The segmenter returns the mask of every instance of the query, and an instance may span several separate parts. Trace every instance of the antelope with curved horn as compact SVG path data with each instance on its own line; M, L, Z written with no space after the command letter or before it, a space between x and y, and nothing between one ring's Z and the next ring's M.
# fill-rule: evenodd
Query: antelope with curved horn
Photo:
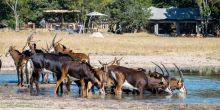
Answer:
M104 76L105 78L109 77L109 79L113 80L114 84L114 91L115 95L118 95L122 90L123 89L131 90L134 93L143 94L145 90L158 89L166 90L169 87L167 82L163 77L159 78L157 77L151 76L147 74L146 75L144 71L141 71L134 69L121 66L113 65L107 65L110 64L100 62L100 63L102 66L103 74L104 74L102 79L104 80ZM169 89L169 93L172 93L170 89ZM102 81L104 82L106 81Z
M102 81L101 84L102 82L101 86L102 84L102 91L100 91L103 95L105 92L105 88L106 90L105 86L106 87L111 88L113 85L113 81L108 78L110 77L106 77L106 71L104 71L105 69L98 68L94 70L96 70L96 73ZM116 57L113 59L114 60L108 63L107 62L105 63L101 63L101 61L98 62L102 65L115 65L120 66L120 61L121 61L123 57L122 57L119 59L117 59ZM87 92L88 91L91 89L94 93L94 84L93 86L89 81L88 86Z
M76 58L81 60L82 61L90 63L90 60L89 55L87 55L83 53L76 53L74 52L70 49L63 45L64 44L58 43L63 39L58 40L60 41L55 42L55 39L57 35L55 35L52 41L52 43L50 47L49 53L53 52L54 51L56 53L61 53L70 55L71 57L75 59Z
M35 52L38 53L45 53L43 49L37 49L37 47L36 43L40 41L40 40L35 41L33 40L34 36L33 38L33 32L27 39L25 46L24 45L23 50L22 55L23 53L26 57L30 57L31 55L30 54L31 48L34 49ZM41 78L42 76L42 83L48 83L48 71L44 70L44 73L43 71Z
M29 46L33 38L33 34L35 33L31 33L28 37L26 42L23 48L22 47L22 51L29 50L30 50Z
M179 68L175 65L177 64L173 64L177 69L179 73L180 77L180 80L179 80L174 77L170 77L170 73L169 72L163 63L160 64L164 67L164 68L166 71L168 75L168 76L165 77L168 79L170 86L171 90L176 90L177 88L180 92L187 93L185 86L184 87L183 75Z
M41 40L33 41L33 34L35 33L31 33L28 37L26 42L23 48L22 47L22 51L24 51L29 50L30 52L30 47L32 44L35 48L37 53L40 53L44 51L37 49L36 48L36 42L39 42Z
M14 62L16 69L17 73L18 85L23 86L24 77L25 71L25 67L26 67L28 71L27 71L28 73L26 74L27 82L28 84L30 79L30 73L31 75L30 70L30 63L28 66L28 58L23 55L22 53L15 49L15 46L10 46L8 51L5 56L8 56L6 55L10 54L12 58L14 61ZM21 77L21 82L20 80Z
M187 94L187 89L185 88L183 74L181 70L180 70L178 66L174 63L173 64L177 69L179 73L180 77L180 80L179 78L178 82L175 83L176 87L177 90L178 88L180 92Z

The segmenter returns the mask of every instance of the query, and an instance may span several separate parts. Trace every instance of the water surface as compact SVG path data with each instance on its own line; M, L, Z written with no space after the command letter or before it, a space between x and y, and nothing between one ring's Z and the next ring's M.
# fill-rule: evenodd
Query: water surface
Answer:
M171 96L165 95L152 95L154 94L147 93L142 96L137 96L130 94L129 95L125 94L124 94L120 97L116 97L112 95L109 95L105 96L105 99L113 99L130 100L134 100L148 102L176 102L195 103L207 102L210 103L220 103L220 75L204 76L188 75L184 75L185 86L186 86L188 93L186 96L181 96L181 94L178 95L177 93ZM8 85L17 83L17 77L15 73L16 72L0 72L0 84L2 85L6 84ZM53 91L54 87L54 83L53 80L52 75L49 75L49 80L52 84L53 83L51 87L49 88L44 87L45 84L40 84L40 95L47 95L54 96ZM78 92L78 88L75 84L71 84L71 89L72 97L79 97ZM23 94L28 94L29 96L29 90L27 89L21 89L17 88L19 89L14 90L13 89L14 93ZM91 96L90 98L101 98L101 95L100 97L96 91L96 94Z

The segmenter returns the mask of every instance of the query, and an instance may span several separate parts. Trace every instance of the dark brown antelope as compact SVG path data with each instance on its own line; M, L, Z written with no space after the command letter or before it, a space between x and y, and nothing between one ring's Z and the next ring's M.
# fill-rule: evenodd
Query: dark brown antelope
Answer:
M80 80L81 84L82 96L87 96L88 94L87 89L89 80L92 84L95 84L98 88L99 90L100 86L99 84L100 84L98 80L100 80L96 73L95 69L88 63L86 62L72 61L68 61L62 64L61 72L61 75L58 75L62 77L57 81L56 86L54 90L56 92L58 87L62 81L63 81L69 77L71 79L73 79Z
M14 61L14 62L16 69L17 73L18 85L23 86L23 80L24 82L23 78L24 80L25 67L29 67L27 68L28 72L26 75L27 81L28 84L30 77L30 73L31 75L30 70L30 65L27 66L26 64L28 64L27 61L28 63L28 59L25 57L24 56L22 53L15 49L15 46L10 46L8 52L6 53L6 57L9 53L10 54L12 58ZM21 77L21 82L20 80ZM22 71L19 71L20 70Z
M158 79L154 77L152 77L148 75L146 75L146 73L142 71L139 71L135 69L129 68L124 67L115 65L108 66L107 64L100 62L100 63L102 66L103 71L105 75L102 76L105 77L110 77L110 79L114 81L115 87L114 91L115 95L118 95L122 90L123 89L130 89L128 90L134 91L139 94L143 94L145 90L148 90L154 88L160 88L165 90L169 90L169 94L170 93L172 92L168 89L165 89L169 87L168 84L164 78ZM105 79L104 77L103 80Z
M23 48L23 54L24 54L29 57L31 56L24 53L30 53L29 50L30 52L32 47L36 53L45 53L44 50L40 49L37 49L36 41L37 42L41 41L39 40L35 41L33 40L34 36L33 38L33 32L27 39L26 43ZM45 70L42 72L41 78L42 76L42 83L48 83L48 79L49 71ZM53 73L53 78L55 76Z

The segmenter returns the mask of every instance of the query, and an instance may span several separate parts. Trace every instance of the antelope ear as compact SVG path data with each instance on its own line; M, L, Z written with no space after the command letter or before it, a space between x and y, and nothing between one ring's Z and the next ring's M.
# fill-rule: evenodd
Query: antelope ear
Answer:
M72 53L72 50L68 51L71 53Z

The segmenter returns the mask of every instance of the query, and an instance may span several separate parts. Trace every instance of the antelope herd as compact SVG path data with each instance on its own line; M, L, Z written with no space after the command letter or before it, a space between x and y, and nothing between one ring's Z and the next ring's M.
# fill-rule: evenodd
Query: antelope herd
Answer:
M33 33L28 38L26 43L21 52L18 51L15 46L10 46L8 52L6 53L6 57L9 53L13 59L16 68L18 84L20 86L24 86L24 78L26 74L26 83L29 84L30 92L31 95L39 95L40 91L39 86L39 79L42 74L42 80L46 79L46 83L48 83L48 71L49 71L53 74L56 84L54 90L54 94L63 93L63 84L65 84L67 89L68 93L70 93L70 87L73 80L79 88L79 93L84 97L88 96L89 91L92 90L93 92L96 87L101 94L109 94L120 95L125 92L140 95L144 94L148 91L154 94L173 94L175 90L185 94L187 93L184 83L183 75L181 71L176 64L173 64L178 71L181 79L176 79L175 77L171 77L170 73L167 69L164 64L161 63L161 66L153 62L152 63L158 67L162 73L156 71L147 71L142 68L135 69L122 66L120 62L122 58L118 59L116 57L110 62L104 62L99 61L101 67L95 69L90 63L90 59L88 54L82 53L76 53L72 50L59 42L63 39L56 41L56 35L55 35L50 46L47 43L47 49L37 49L36 41L33 41ZM36 87L36 92L34 92L34 87L34 83ZM2 63L0 59L0 69ZM167 73L165 75L164 69Z

